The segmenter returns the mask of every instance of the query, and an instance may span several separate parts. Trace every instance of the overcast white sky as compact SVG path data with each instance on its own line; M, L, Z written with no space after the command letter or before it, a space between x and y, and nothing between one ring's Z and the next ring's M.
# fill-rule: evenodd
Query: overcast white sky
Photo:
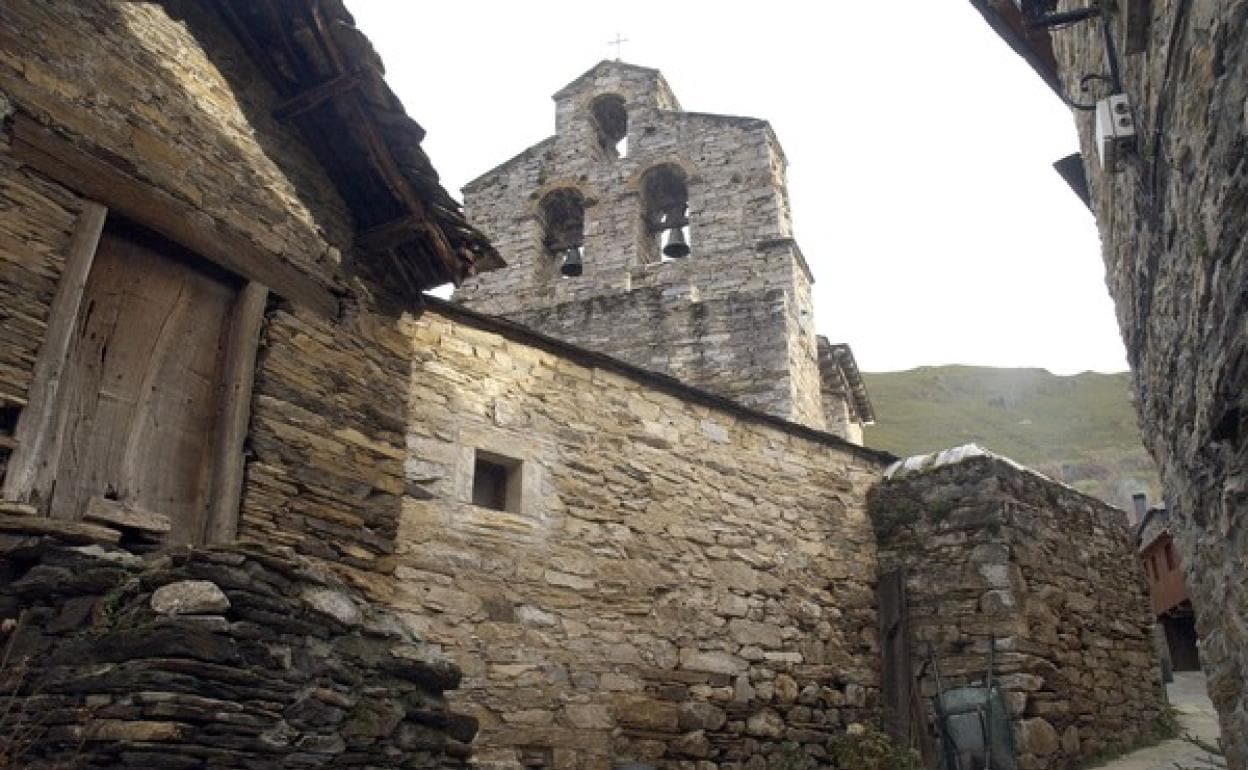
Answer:
M819 332L851 344L861 368L873 372L947 363L1042 367L1058 373L1124 370L1127 365L1108 296L1094 220L1050 165L1077 147L1071 114L964 0L705 2L488 2L412 3L393 0L348 0L349 7L386 62L388 81L429 134L424 145L453 195L466 182L554 132L552 93L616 50L606 42L622 33L624 61L661 69L686 110L762 117L772 123L787 154L796 236L815 274L816 321Z

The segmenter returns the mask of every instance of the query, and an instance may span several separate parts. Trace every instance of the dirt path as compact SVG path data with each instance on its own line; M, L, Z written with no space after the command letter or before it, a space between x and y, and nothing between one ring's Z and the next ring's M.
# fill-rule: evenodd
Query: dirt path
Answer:
M1180 723L1187 732L1208 743L1215 744L1219 733L1215 712L1206 694L1204 675L1198 672L1175 673L1175 680L1167 689L1172 704L1178 712ZM1181 740L1170 740L1159 745L1131 753L1105 764L1096 766L1098 770L1175 770L1179 768L1202 770L1226 767L1211 760L1208 754L1189 742Z

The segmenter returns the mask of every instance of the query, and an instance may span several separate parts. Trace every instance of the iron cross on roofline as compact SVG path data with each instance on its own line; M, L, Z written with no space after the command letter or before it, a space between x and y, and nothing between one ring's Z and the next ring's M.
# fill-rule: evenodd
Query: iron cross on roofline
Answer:
M608 41L608 45L614 45L616 48L616 61L620 61L622 52L622 45L624 42L628 42L629 38L623 38L618 31L615 39L611 41Z

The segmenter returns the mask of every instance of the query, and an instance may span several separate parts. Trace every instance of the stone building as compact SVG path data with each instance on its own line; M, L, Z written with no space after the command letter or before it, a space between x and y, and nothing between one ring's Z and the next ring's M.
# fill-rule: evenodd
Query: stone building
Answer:
M512 320L425 298L421 290L503 264L496 249L462 217L420 148L423 133L387 87L373 49L334 0L251 3L18 0L0 8L0 476L0 693L0 760L12 766L104 768L461 767L473 751L482 766L601 770L634 759L670 768L853 765L841 752L881 713L876 538L866 498L893 458L845 440L870 411L848 349L818 343L810 331L809 276L787 230L781 156L764 122L682 114L654 71L606 64L565 92L572 133L599 78L630 81L624 101L596 104L605 154L624 117L630 147L613 174L647 157L647 113L658 137L686 142L656 183L636 164L634 189L583 187L582 195L537 196L547 226L583 203L582 243L544 238L584 261L583 278L536 285L553 256L508 268L518 299L554 293L551 316L580 314L605 337L609 319L585 309L616 301L675 323L636 359L521 316L546 306L517 306ZM681 263L644 258L641 207L675 217L672 179L685 185L691 254ZM612 217L639 236L627 252L594 240ZM1095 671L1061 692L1072 704L1102 683ZM537 233L496 232L503 250ZM1107 547L1088 557L1108 574L1114 555ZM719 208L706 203L711 185L736 202ZM1146 716L1156 704L1143 692L1129 707ZM1080 741L1105 740L1092 722Z
M1116 92L1124 97L1134 137L1124 142L1116 162L1103 163L1094 110L1074 110L1082 157L1062 163L1097 217L1107 278L1133 374L1135 400L1146 445L1158 464L1174 513L1170 523L1184 560L1184 572L1198 620L1202 659L1232 768L1248 768L1248 497L1244 494L1248 460L1248 333L1248 309L1243 289L1248 281L1248 186L1246 101L1248 97L1248 4L1223 0L1160 0L1105 4L971 0L989 22L1063 99L1090 106ZM1049 13L1075 11L1093 5L1078 24Z
M862 425L874 416L848 345L832 345L814 334L811 272L794 238L786 182L786 158L771 126L760 119L684 111L659 71L616 61L603 61L554 94L557 132L464 187L466 214L495 242L509 267L465 281L454 297L469 308L504 317L550 335L674 377L764 411L861 442ZM570 257L580 272L573 277L561 273Z
M647 371L457 306L432 304L412 325L414 363L408 425L408 479L425 493L407 502L398 536L393 606L419 615L421 634L453 651L466 674L455 705L480 720L477 759L501 767L600 768L625 759L677 768L708 760L720 767L756 767L796 751L808 761L824 759L849 724L871 721L878 707L874 537L865 510L865 492L892 458Z
M917 684L927 698L936 693L938 672L945 688L985 681L990 649L995 644L993 674L1003 688L1015 735L1018 767L1075 768L1102 753L1137 743L1155 732L1163 711L1160 676L1153 649L1151 615L1140 601L1144 579L1134 559L1121 557L1133 549L1132 532L1124 525L1122 511L971 445L897 463L869 496L869 509L878 535L880 578L899 571L906 581L912 670L924 672Z
M0 766L105 768L345 766L441 767L463 765L475 726L449 713L441 692L454 686L459 674L402 621L326 571L329 566L357 587L387 570L404 496L404 405L410 356L397 308L418 306L421 290L499 262L493 248L465 222L420 149L421 130L382 81L379 64L340 3L289 1L271 15L259 4L14 1L0 7L0 586Z

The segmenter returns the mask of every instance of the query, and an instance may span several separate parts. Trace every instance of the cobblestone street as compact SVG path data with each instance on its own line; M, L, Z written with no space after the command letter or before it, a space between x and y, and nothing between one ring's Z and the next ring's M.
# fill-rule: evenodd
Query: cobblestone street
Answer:
M1205 691L1205 676L1199 672L1175 673L1175 681L1166 688L1184 730L1205 743L1215 744L1219 733L1215 711ZM1098 770L1205 770L1227 767L1211 758L1208 753L1187 740L1175 739L1124 756L1103 765L1097 765Z

